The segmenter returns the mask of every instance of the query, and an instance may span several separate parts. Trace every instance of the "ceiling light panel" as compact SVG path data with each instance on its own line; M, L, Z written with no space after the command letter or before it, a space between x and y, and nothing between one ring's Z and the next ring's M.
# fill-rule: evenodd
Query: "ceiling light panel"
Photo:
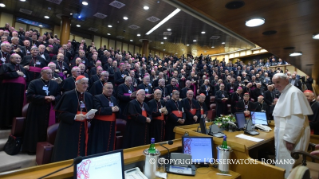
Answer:
M98 18L103 19L107 17L108 16L102 13L98 12L93 15L93 16Z
M125 6L125 4L121 2L114 0L116 1L111 2L109 5L114 7L120 9Z

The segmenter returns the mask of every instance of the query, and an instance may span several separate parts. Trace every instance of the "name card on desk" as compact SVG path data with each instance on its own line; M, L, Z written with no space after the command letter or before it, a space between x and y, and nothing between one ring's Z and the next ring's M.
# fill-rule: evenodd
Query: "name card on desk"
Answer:
M253 137L243 134L238 134L240 135L236 135L236 137L248 140L252 141L257 142L263 141L265 139L261 139L259 138Z

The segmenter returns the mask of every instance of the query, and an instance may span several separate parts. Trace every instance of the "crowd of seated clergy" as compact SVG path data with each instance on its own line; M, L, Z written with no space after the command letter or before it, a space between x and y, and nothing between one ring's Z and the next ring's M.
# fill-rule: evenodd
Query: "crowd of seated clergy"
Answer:
M50 33L40 34L35 30L24 31L23 27L17 31L7 23L6 27L0 30L1 41L0 80L0 129L10 129L12 125L12 119L21 115L21 110L24 104L29 103L25 125L23 140L22 151L35 155L37 142L45 141L47 128L56 123L60 123L56 138L52 161L59 161L92 154L114 150L115 146L116 126L115 120L119 118L127 121L124 139L123 148L133 147L150 143L150 137L154 137L157 142L174 139L174 127L180 125L186 125L198 123L201 118L206 117L211 103L210 97L215 95L216 109L216 116L239 112L249 115L249 111L265 111L270 118L280 92L273 88L272 77L275 73L283 72L280 66L274 70L269 66L286 64L282 59L272 56L266 60L261 59L245 64L241 61L227 63L223 60L212 59L208 56L193 57L192 55L185 55L178 57L174 55L166 55L162 57L155 55L135 54L104 46L96 47L93 41L89 46L83 39L80 43L70 39L67 44L61 44L58 38ZM304 91L309 101L317 110L318 106L312 88L312 77L301 77L295 72L284 71L290 77L290 83ZM313 118L309 117L312 130L318 135L318 118L315 109ZM97 113L86 115L91 109L96 109ZM226 106L231 104L231 110Z

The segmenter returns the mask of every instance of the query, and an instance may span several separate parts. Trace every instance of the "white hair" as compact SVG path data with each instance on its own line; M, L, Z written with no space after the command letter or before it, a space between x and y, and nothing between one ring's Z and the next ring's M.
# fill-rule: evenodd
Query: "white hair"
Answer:
M102 71L100 75L109 75L109 72L107 71Z
M277 77L283 79L288 79L287 75L283 73L277 73L272 77L275 78Z
M89 79L85 77L86 78L83 78L79 80L78 79L75 83L77 84L80 83L84 80L88 81Z
M140 94L142 92L146 93L145 92L145 90L143 89L141 89L137 91L136 95Z

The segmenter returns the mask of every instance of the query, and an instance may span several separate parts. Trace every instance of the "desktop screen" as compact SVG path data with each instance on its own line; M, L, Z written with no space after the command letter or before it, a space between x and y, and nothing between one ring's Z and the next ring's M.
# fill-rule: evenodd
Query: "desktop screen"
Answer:
M252 125L253 124L268 125L267 120L267 116L265 112L251 112Z
M243 129L245 127L246 119L244 113L245 112L239 112L235 113L235 116L237 123L239 129Z
M188 154L192 156L192 159L193 163L202 163L206 162L207 163L212 161L213 157L213 138L211 137L190 137L186 136L188 137L183 137L182 142L183 148L183 152L184 154Z
M74 178L79 179L83 179L87 178L94 179L109 178L124 179L123 156L123 150L118 150L111 152L105 153L89 156L83 158L82 162L76 165L74 172L75 170Z

